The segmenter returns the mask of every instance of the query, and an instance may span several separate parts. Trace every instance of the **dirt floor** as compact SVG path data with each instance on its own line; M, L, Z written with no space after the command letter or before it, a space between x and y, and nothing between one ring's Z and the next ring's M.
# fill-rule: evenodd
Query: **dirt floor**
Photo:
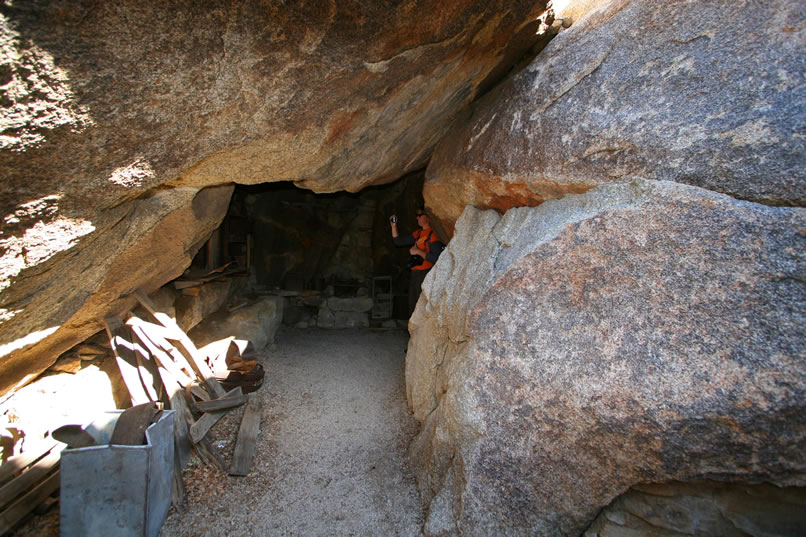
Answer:
M417 426L406 407L403 369L408 334L404 331L283 329L261 359L267 372L264 385L254 394L262 400L261 430L251 472L247 477L230 477L193 457L184 474L188 499L183 513L171 509L159 537L338 536L420 536L424 514L405 454ZM211 431L215 445L230 464L243 407L221 420ZM16 533L21 536L58 536L58 508L42 516L36 517Z

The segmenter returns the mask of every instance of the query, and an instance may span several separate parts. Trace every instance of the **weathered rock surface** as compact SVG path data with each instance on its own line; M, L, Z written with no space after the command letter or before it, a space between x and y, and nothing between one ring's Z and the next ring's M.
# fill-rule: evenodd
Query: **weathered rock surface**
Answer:
M260 351L273 341L276 333L282 323L284 299L275 295L256 299L234 311L230 312L224 308L210 315L188 332L188 335L198 348L217 341L231 337L238 339L251 341L256 350Z
M206 317L222 308L229 297L232 285L232 280L228 279L220 282L210 282L202 286L198 296L180 296L175 302L176 320L178 325L186 332L202 322Z
M696 535L700 537L799 537L806 533L806 489L795 487L777 487L769 485L735 485L711 482L644 485L631 490L604 509L585 533L583 537L683 537Z
M317 191L358 190L370 184L388 182L425 165L433 146L455 114L537 40L535 19L546 3L520 0L514 2L471 0L447 3L407 1L390 4L317 1L285 3L246 2L201 8L187 3L89 4L37 1L8 4L0 8L0 194L0 379L0 393L23 377L40 372L62 352L98 329L99 319L124 307L118 298L138 287L151 291L180 273L219 220L228 200L226 189L218 191L216 205L203 216L194 215L203 186L288 180Z
M806 200L806 138L802 135L806 119L806 87L801 76L806 68L803 51L806 47L806 8L800 0L781 0L759 3L725 1L668 3L657 0L617 0L582 3L587 12L559 35L523 71L476 103L441 141L427 169L424 195L434 214L449 233L466 204L505 211L510 207L532 205L604 184L642 178L675 181L726 193L738 198L776 205L803 205ZM574 18L582 9L568 9Z
M423 427L411 450L421 489L431 504L426 529L431 535L579 535L600 509L635 483L698 479L766 481L780 485L806 485L806 338L806 210L774 207L740 201L696 187L669 182L638 181L628 184L609 185L530 208L511 209L505 215L468 208L456 226L456 235L424 283L424 291L411 322L406 372L409 403Z
M137 302L129 295L140 287L149 292L183 273L198 248L219 224L227 209L232 187L226 186L200 190L182 188L161 191L151 196L129 202L86 219L56 216L51 220L38 215L27 221L32 226L23 237L12 237L3 240L4 252L0 269L7 278L1 281L0 314L0 391L6 391L22 379L29 379L48 367L61 353L103 329L103 318L132 308Z

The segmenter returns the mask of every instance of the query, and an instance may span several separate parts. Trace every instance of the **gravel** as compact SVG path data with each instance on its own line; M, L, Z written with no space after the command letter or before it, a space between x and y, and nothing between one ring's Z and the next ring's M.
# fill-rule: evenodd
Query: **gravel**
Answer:
M266 370L264 385L254 394L262 400L261 429L250 475L235 478L192 457L184 475L188 498L182 513L171 508L158 537L341 536L421 536L424 512L405 453L418 427L406 406L404 380L404 360L408 334L404 331L283 329L260 359ZM231 412L211 429L213 442L229 465L244 407ZM15 535L46 537L58 535L58 505L44 515L32 517Z
M263 412L257 452L248 477L230 477L196 461L185 473L188 501L184 513L170 511L159 537L234 536L414 536L421 535L423 513L413 476L407 464L406 449L417 428L406 407L403 371L407 334L401 331L289 329L281 331L263 359L267 379L256 394L263 400ZM212 433L228 462L233 449L242 410L216 425Z

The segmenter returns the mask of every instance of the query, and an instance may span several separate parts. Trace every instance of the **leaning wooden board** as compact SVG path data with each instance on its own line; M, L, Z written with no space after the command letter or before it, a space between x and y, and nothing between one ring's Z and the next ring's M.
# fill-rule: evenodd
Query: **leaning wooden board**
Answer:
M243 415L230 469L229 474L234 475L245 476L249 473L256 450L257 442L257 437L259 433L262 407L258 397L252 396L245 410Z
M141 290L136 290L135 296L142 306L161 324L168 330L167 337L179 342L188 354L190 358L189 362L211 391L213 396L217 398L225 395L225 390L218 382L203 357L194 344L181 328L177 325L176 321L167 314L157 311L156 307L148 297L146 293Z

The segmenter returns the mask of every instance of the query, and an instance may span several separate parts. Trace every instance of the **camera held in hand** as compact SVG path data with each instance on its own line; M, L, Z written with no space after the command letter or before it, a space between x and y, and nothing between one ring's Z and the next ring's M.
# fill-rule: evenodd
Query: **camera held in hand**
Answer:
M422 264L424 260L422 256L418 255L411 255L407 264L407 268L411 269L416 266Z

